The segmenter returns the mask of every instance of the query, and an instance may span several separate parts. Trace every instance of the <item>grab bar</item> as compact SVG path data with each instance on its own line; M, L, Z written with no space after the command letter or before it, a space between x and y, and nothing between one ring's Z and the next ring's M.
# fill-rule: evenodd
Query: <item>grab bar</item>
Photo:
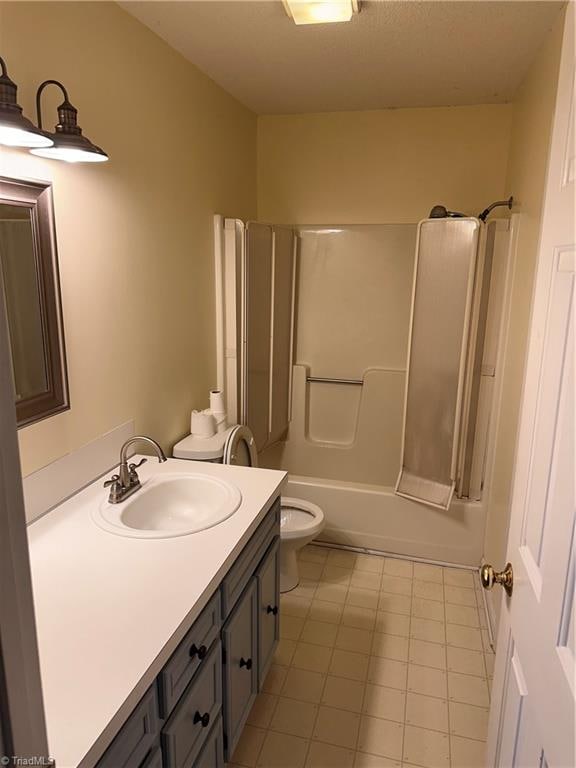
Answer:
M320 377L316 377L308 376L306 379L307 382L314 383L342 384L346 385L363 386L363 380L353 379L334 378Z

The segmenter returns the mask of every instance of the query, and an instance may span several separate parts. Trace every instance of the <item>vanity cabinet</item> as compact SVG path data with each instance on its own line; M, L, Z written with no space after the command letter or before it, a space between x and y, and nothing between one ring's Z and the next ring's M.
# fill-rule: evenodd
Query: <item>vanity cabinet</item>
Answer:
M251 709L258 691L257 596L256 578L252 579L224 625L223 632L225 695L224 706L225 742L224 746L227 759L231 758Z
M279 601L280 591L279 587L280 565L280 540L277 536L270 546L256 573L257 589L257 598L258 664L258 686L260 690L273 660L274 653L279 639Z
M221 712L222 696L222 651L220 640L213 644L208 656L201 662L200 668L162 729L162 745L166 768L177 768L194 765L196 757L200 754L211 724L215 722Z
M158 677L160 713L162 718L166 718L179 700L197 671L204 661L213 643L220 635L221 609L220 591L217 591L178 647Z
M219 717L213 727L195 764L195 768L219 768L224 765L223 746L223 734L222 717Z
M157 690L154 684L145 694L123 727L121 733L114 741L98 764L98 768L145 768L151 768L148 759L154 757L153 753L158 747L161 722L159 715Z
M97 768L224 768L225 760L230 761L258 692L261 688L272 660L279 636L279 566L280 502L278 497L198 617L98 763Z
M142 768L163 768L162 756L162 752L159 744L151 749L143 764L142 763Z

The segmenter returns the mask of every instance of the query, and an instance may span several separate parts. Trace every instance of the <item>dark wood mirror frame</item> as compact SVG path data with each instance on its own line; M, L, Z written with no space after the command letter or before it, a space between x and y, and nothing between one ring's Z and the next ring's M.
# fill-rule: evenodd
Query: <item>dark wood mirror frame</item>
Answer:
M0 203L26 207L31 211L32 234L39 289L39 299L44 341L44 351L47 385L46 392L16 401L17 426L21 427L69 409L68 388L56 241L53 207L52 190L49 183L0 177Z

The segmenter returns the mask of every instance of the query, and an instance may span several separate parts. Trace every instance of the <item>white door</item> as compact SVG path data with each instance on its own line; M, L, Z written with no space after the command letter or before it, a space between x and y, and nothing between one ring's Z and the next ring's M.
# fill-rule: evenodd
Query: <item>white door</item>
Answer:
M486 765L501 768L572 768L576 765L574 727L575 710L574 541L575 507L575 378L575 286L574 179L576 168L574 142L574 4L570 3L567 13L543 217L512 500L512 514L507 553L514 572L513 594L503 601L497 649L497 658Z

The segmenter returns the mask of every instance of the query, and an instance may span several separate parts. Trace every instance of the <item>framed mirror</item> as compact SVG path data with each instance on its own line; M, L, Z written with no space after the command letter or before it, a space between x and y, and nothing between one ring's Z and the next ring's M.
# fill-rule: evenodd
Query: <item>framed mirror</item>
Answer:
M22 426L66 410L69 406L56 243L51 186L47 183L17 180L0 177L0 289L4 292L11 350L18 426Z

